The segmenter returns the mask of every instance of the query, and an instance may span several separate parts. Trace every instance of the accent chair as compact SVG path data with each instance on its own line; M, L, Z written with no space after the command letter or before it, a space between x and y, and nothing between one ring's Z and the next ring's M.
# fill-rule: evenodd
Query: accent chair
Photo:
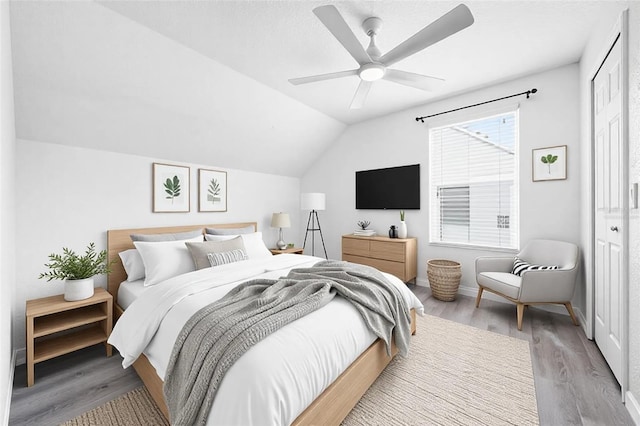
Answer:
M476 270L476 279L479 287L476 302L476 308L478 308L484 289L514 302L517 307L517 324L518 330L522 330L522 323L525 306L539 304L561 304L565 306L574 324L578 325L571 303L575 288L579 259L579 248L574 244L560 241L537 239L529 242L516 256L490 257L478 257L475 264Z

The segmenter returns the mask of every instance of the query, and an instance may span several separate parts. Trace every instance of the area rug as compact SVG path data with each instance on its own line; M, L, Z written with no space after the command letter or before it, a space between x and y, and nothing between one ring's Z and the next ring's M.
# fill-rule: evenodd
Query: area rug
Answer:
M517 339L427 315L418 319L417 333L412 338L409 357L396 357L378 378L343 422L344 426L386 425L539 425L533 374L528 341Z
M418 319L418 332L412 339L410 353L406 358L398 357L389 365L343 422L343 426L403 425L535 425L539 423L529 346L528 342L427 315ZM152 400L145 388L141 387L67 422L63 426L128 426L168 424Z
M60 426L168 426L169 422L164 417L145 387L142 386L85 413L69 421Z

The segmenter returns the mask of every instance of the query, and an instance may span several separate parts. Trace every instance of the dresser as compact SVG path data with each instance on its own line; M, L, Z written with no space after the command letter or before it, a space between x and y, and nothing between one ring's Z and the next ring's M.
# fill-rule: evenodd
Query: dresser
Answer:
M393 239L386 237L366 237L349 234L342 236L342 260L371 266L400 278L404 282L415 281L417 274L417 238Z

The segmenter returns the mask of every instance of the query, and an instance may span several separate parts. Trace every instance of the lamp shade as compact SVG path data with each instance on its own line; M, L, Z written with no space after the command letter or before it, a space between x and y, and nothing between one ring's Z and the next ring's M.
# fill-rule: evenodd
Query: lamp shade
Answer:
M324 193L302 193L301 196L301 210L325 210L325 204L326 198Z
M288 228L291 226L290 219L288 213L284 213L280 212L281 213L273 213L271 223L271 227L278 228Z

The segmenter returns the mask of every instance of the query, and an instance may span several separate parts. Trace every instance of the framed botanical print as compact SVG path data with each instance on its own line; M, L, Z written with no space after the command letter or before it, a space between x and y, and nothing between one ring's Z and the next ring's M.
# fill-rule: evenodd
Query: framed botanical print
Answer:
M532 175L533 181L537 181L560 180L567 179L567 145L559 146L535 149L532 150Z
M227 211L227 173L223 171L210 170L206 169L199 169L199 212L223 212Z
M153 212L190 212L190 168L185 166L172 165L159 163L153 163Z

